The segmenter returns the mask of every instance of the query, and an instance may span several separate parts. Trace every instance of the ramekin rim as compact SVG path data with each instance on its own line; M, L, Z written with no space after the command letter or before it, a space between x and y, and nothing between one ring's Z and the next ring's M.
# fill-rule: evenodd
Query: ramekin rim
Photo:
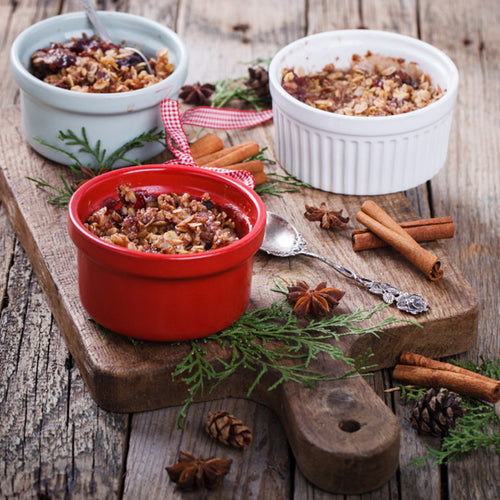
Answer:
M412 117L433 112L439 103L443 107L448 101L456 98L459 82L459 73L455 63L445 52L429 43L414 37L389 31L360 29L344 29L325 31L311 34L293 41L283 47L273 56L269 68L269 78L271 94L275 92L290 105L297 106L300 111L310 113L310 116L316 116L341 122L372 123L387 121L400 121ZM286 92L276 77L274 67L279 65L277 61L280 55L294 46L305 43L311 39L331 36L335 34L356 34L361 36L369 34L378 35L390 38L403 39L416 45L421 45L446 62L448 67L452 74L451 85L440 99L422 108L404 113L385 116L354 116L338 114L315 108L298 100ZM275 96L273 96L273 104L275 101Z
M168 165L157 164L159 165L140 165L122 168L96 176L85 183L72 195L68 207L68 218L72 226L78 233L84 239L102 250L118 254L126 258L137 260L155 262L190 262L216 258L224 255L229 252L233 253L240 249L252 244L252 242L262 229L265 229L266 211L265 205L257 193L242 183L219 173L197 167L192 167L174 164ZM256 223L250 228L249 232L235 242L221 248L190 254L158 254L143 252L126 248L104 241L89 231L77 216L76 212L78 205L77 199L87 190L91 189L97 182L103 182L119 172L138 171L144 169L167 170L171 167L183 169L187 172L198 173L217 179L224 183L229 184L243 192L252 203L257 211ZM79 191L80 195L75 196Z
M34 31L44 24L48 25L56 20L85 18L87 14L83 11L77 11L50 17L37 22L24 30L17 36L11 46L10 53L10 59L11 67L23 78L27 79L30 85L34 86L47 94L61 97L66 96L77 101L99 102L99 100L122 101L134 99L138 96L160 92L170 85L172 80L179 74L187 70L188 62L188 55L187 48L183 40L174 30L154 20L141 16L125 12L105 11L98 11L98 13L117 18L121 17L137 21L144 24L155 26L168 34L175 48L180 54L179 60L172 74L159 82L147 87L127 92L113 93L97 93L75 92L50 85L36 77L25 68L20 59L18 46Z

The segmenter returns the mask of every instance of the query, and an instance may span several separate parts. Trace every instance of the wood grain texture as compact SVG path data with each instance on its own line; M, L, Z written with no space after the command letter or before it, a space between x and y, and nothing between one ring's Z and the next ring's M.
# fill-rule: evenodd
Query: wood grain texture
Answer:
M498 118L500 111L499 87L500 64L497 26L500 21L500 5L494 1L484 1L479 5L461 0L442 10L433 1L422 2L422 33L430 42L444 48L457 65L461 79L447 165L436 177L432 184L433 200L436 214L454 211L461 214L458 220L456 244L451 246L450 253L476 291L480 305L478 338L474 348L458 358L463 362L470 360L480 362L480 356L498 359L500 351L500 316L498 304L500 272L500 231L497 221L500 208L500 186ZM446 467L450 498L494 498L500 496L500 483L498 479L500 456L491 450L487 453L474 453ZM444 27L439 30L431 30L433 23L439 23Z

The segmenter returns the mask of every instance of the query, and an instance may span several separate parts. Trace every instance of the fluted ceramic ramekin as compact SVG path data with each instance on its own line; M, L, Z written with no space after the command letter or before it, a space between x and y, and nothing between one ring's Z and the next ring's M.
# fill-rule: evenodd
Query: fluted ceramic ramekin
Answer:
M457 94L459 77L457 68L450 58L440 50L420 40L394 33L371 30L342 30L321 33L302 38L281 49L272 60L269 72L274 118L276 151L279 162L292 175L316 188L335 193L351 195L374 195L392 193L413 188L430 179L440 170L446 160L453 110ZM446 91L440 99L419 110L392 116L371 117L345 116L317 109L301 102L287 93L281 86L283 68L304 70L305 74L321 71L325 65L332 63L339 68L348 68L353 54L364 56L367 51L389 57L403 58L406 63L416 63L421 71L430 75L433 84Z
M166 98L177 98L180 87L185 83L188 66L188 54L184 43L179 36L168 27L154 21L128 13L99 11L98 15L114 42L141 49L147 57L154 57L159 49L167 47L169 51L169 59L174 65L174 72L163 80L149 87L128 92L109 94L98 94L82 93L56 87L46 83L32 75L29 70L31 57L34 52L55 42L64 43L85 33L90 37L95 34L84 11L51 17L29 27L18 36L11 47L10 57L12 74L21 91L21 115L24 134L31 147L45 157L62 164L73 164L75 156L83 165L98 166L91 154L80 151L80 145L67 145L59 139L59 132L71 131L81 139L84 131L91 148L95 150L100 140L100 152L106 151L108 156L128 142L153 129L159 132L163 131L159 102ZM144 162L163 151L164 147L160 142L143 142L142 146L132 150L126 155L134 162ZM53 145L71 153L72 157L42 143ZM119 160L114 166L130 165L130 162Z

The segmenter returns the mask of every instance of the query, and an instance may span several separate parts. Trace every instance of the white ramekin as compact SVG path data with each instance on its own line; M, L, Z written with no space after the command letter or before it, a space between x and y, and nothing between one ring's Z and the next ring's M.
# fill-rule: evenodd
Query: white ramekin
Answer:
M178 35L166 26L145 18L125 13L100 11L99 16L113 41L141 49L148 57L154 56L161 47L169 48L169 57L174 65L174 72L164 80L147 88L117 94L92 94L75 92L52 86L33 76L29 71L31 55L37 50L49 46L51 42L67 42L73 37L80 38L83 32L90 36L95 34L84 12L75 12L46 19L29 27L18 36L11 47L10 57L12 74L21 91L21 115L24 134L31 147L45 157L62 164L76 163L70 156L44 145L40 141L60 148L73 154L83 165L96 166L96 161L91 155L80 151L80 145L70 146L59 140L59 131L72 130L80 139L84 128L91 148L95 149L99 140L101 153L105 150L108 155L141 134L155 128L159 131L163 130L159 103L165 98L177 98L179 90L186 78L188 66L188 57L185 45ZM153 141L131 151L126 156L133 161L144 161L161 152L165 147ZM123 166L131 163L119 160L114 166Z
M299 39L280 50L273 59L269 69L270 87L273 103L275 134L275 144L278 161L292 175L316 188L335 193L354 195L372 195L392 193L412 188L432 178L445 163L454 104L456 100L459 76L455 64L440 50L420 40L394 33L362 29L325 32ZM286 68L312 73L322 70L326 64L333 63L340 68L350 66L352 54L364 56L368 51L385 56L404 58L406 63L415 62L424 73L429 74L434 85L438 85L447 92L442 98L424 108L400 115L377 117L346 116L328 112L311 107L290 96L281 86L282 70Z

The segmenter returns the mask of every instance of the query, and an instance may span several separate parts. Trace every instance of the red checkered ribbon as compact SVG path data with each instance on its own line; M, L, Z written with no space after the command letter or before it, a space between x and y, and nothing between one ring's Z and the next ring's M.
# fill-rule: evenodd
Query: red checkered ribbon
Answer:
M183 128L183 124L219 129L233 129L251 127L269 120L272 116L272 110L267 110L260 112L201 107L193 108L186 111L181 115L179 109L179 101L167 99L161 102L161 116L165 128L167 145L176 158L166 162L205 168L226 175L243 183L252 188L256 187L252 174L243 170L229 170L218 168L198 166L191 155L188 141Z
M207 107L197 107L186 110L181 117L181 121L185 124L217 129L234 129L245 128L257 125L266 121L272 118L272 110L268 109L260 112L229 109L223 109Z

